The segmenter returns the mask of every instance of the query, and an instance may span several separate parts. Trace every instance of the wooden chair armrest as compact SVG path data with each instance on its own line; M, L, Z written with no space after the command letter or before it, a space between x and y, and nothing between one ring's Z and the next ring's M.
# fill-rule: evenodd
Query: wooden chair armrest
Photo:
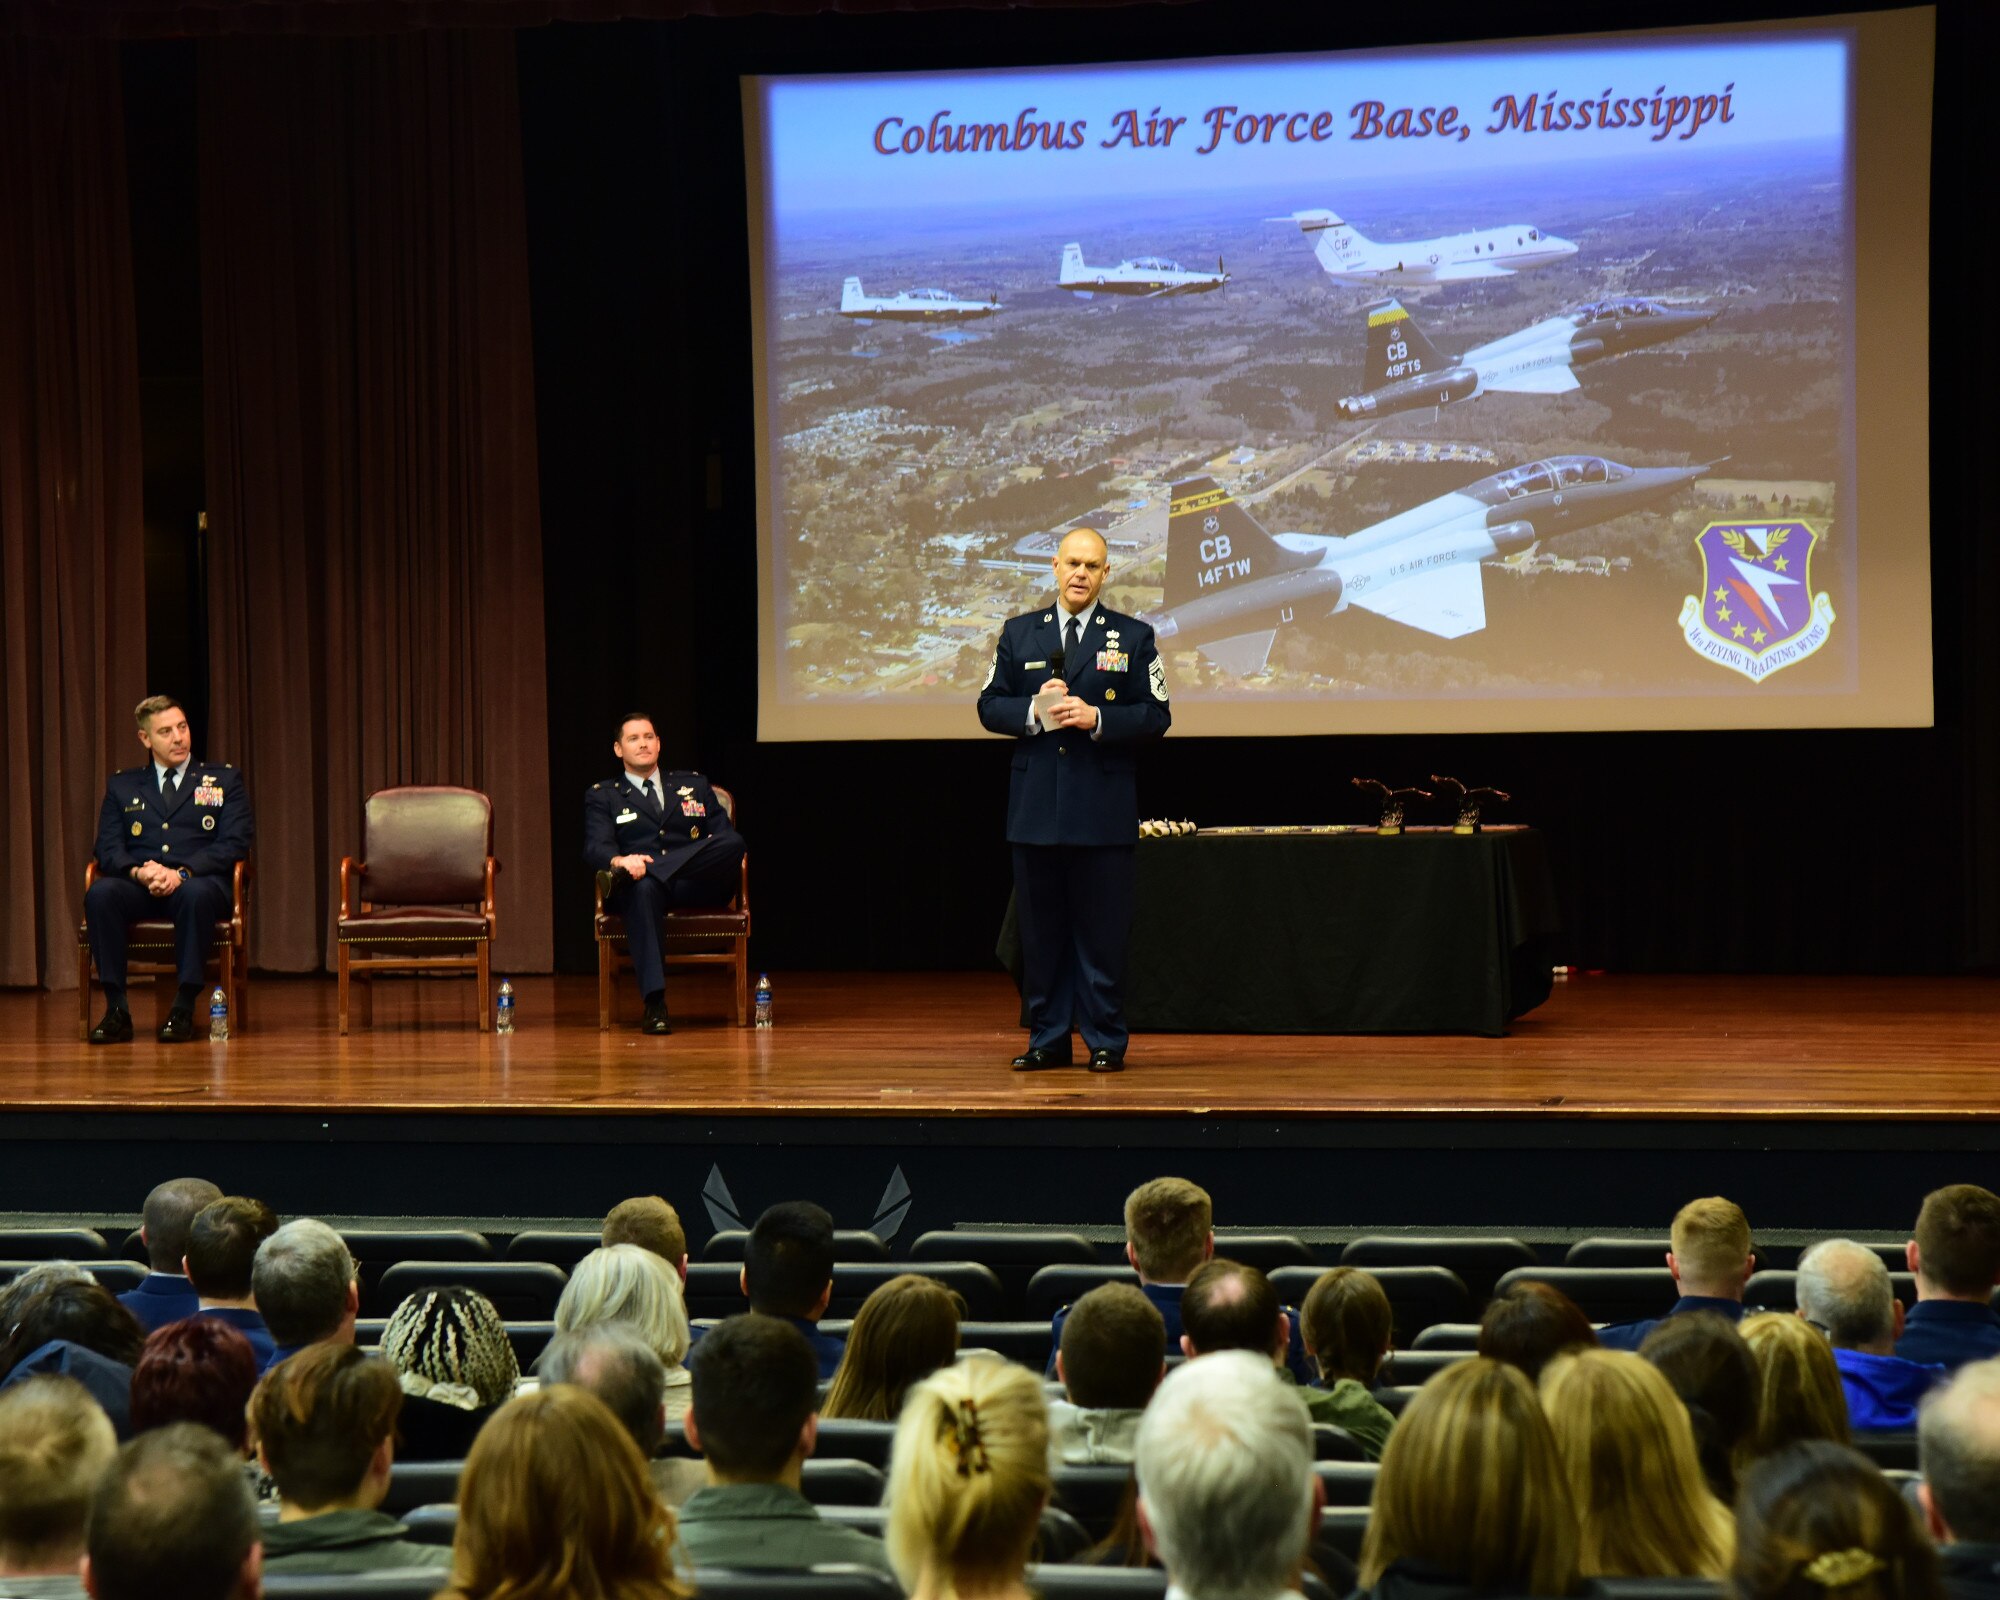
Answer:
M490 853L485 860L484 890L481 910L488 923L489 938L497 937L497 908L494 891L494 878L500 866L497 861Z
M749 912L747 847L739 863L739 887L737 899L738 909L747 916Z
M84 889L87 894L99 875L94 855L87 861L84 879Z
M340 895L341 915L351 917L358 913L353 891L358 885L358 880L365 875L365 863L357 862L352 856L343 856L340 865Z

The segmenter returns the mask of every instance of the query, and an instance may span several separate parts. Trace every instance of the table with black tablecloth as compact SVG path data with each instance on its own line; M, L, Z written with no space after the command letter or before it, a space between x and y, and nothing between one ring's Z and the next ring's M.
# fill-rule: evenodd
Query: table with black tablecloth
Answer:
M1135 914L1125 1000L1128 1023L1136 1031L1278 1033L1455 1032L1502 1036L1508 1023L1548 998L1559 917L1543 837L1530 827L1495 827L1471 836L1436 828L1383 838L1372 831L1225 831L1139 841L1136 856ZM1020 982L1019 937L1010 901L997 954Z

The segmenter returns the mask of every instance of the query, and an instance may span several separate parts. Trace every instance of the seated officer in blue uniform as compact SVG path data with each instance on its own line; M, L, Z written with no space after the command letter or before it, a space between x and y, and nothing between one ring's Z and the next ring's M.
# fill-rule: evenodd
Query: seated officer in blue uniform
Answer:
M157 1037L168 1044L194 1038L193 1010L203 985L215 924L233 910L233 866L247 856L254 827L241 775L231 765L194 760L188 720L174 698L156 694L135 707L139 739L152 757L145 764L113 775L103 799L95 855L98 876L84 898L90 951L106 998L106 1014L89 1036L91 1044L126 1042L134 1036L126 991L130 924L144 919L172 918L178 988Z
M1055 603L1006 622L977 708L984 727L1020 741L1012 756L1007 833L1012 852L1030 1037L1027 1051L1013 1061L1016 1071L1070 1066L1071 1027L1081 1028L1093 1071L1120 1071L1129 1038L1122 1012L1122 988L1132 917L1134 849L1138 835L1134 746L1165 735L1171 721L1165 677L1150 625L1097 603L1110 566L1105 540L1090 528L1066 534L1053 561L1058 591ZM1046 690L1059 696L1041 712L1035 698Z
M623 919L629 953L644 999L643 1034L670 1034L661 943L661 920L670 908L726 905L737 892L744 845L714 789L698 772L659 770L660 742L651 716L635 711L620 719L613 749L623 765L621 775L593 785L584 798L584 858L607 881L605 908Z

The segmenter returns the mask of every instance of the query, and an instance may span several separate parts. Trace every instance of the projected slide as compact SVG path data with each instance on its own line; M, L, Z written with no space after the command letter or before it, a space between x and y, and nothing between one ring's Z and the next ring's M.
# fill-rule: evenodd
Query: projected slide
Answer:
M1928 620L1870 594L1871 569L1919 583L1928 566L1928 513L1921 504L1867 525L1857 516L1855 33L1809 28L1547 45L942 75L754 80L746 85L760 297L763 737L963 735L1002 620L1051 600L1050 561L1065 532L1095 529L1111 553L1106 602L1155 626L1181 727L1204 732L1767 725L1929 720ZM1923 390L1920 342L1900 380Z

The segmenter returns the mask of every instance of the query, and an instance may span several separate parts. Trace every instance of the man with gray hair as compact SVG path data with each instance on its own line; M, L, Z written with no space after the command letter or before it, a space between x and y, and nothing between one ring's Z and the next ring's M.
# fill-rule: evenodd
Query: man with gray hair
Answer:
M1950 1600L1996 1600L2000 1595L2000 1357L1964 1365L1947 1384L1932 1391L1922 1404L1918 1425L1921 1482L1917 1492L1931 1536L1938 1546L1945 1590Z
M360 1297L357 1266L339 1235L328 1224L302 1217L280 1227L259 1245L252 1270L253 1297L276 1346L268 1364L272 1367L308 1345L325 1342L354 1343Z
M647 1458L656 1491L664 1503L677 1508L706 1483L706 1474L699 1459L659 1456L667 1435L665 1366L640 1333L630 1325L611 1320L554 1336L536 1366L542 1385L572 1384L593 1394L610 1409Z
M1874 1251L1852 1240L1837 1238L1816 1243L1801 1257L1796 1282L1798 1314L1827 1336L1845 1389L1851 1428L1857 1431L1905 1430L1915 1425L1919 1400L1945 1374L1945 1368L1906 1360L1893 1353L1904 1326L1905 1309L1895 1296L1887 1267Z
M1265 1600L1297 1589L1324 1492L1314 1472L1309 1416L1295 1386L1286 1382L1268 1356L1243 1350L1226 1350L1188 1362L1163 1380L1140 1423L1135 1454L1139 1522L1147 1544L1166 1569L1171 1589L1190 1600Z

